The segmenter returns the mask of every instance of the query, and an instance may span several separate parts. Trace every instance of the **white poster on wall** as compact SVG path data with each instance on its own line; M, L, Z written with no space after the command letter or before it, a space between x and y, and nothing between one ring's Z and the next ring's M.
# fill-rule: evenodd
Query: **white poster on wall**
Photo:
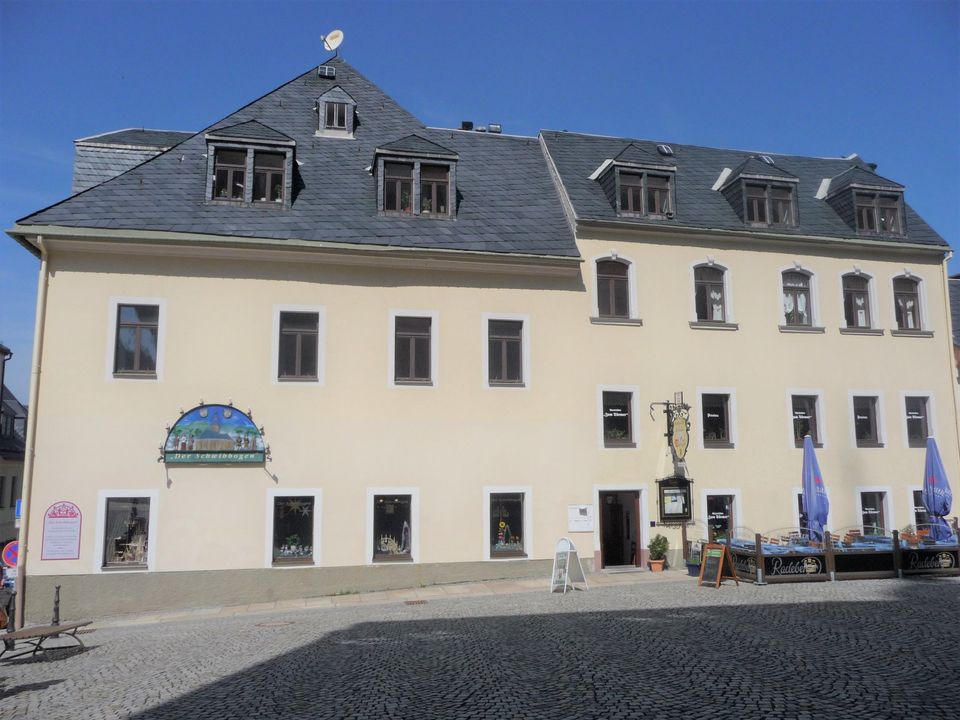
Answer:
M80 551L80 541L82 522L82 513L77 505L68 501L60 501L50 506L44 514L42 547L41 560L68 560L79 559Z
M568 505L568 532L592 532L594 528L593 515L593 506L588 504L583 505Z

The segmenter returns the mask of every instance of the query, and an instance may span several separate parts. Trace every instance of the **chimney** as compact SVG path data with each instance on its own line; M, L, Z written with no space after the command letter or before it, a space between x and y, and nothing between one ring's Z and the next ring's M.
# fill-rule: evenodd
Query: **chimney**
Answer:
M474 130L474 122L465 120L461 124L461 130L470 131Z

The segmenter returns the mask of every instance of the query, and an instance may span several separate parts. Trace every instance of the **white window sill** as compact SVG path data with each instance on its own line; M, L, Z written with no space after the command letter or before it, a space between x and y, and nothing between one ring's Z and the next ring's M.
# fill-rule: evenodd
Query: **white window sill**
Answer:
M590 318L590 324L601 325L643 326L643 319L635 318L599 317L594 316Z
M739 329L739 324L736 323L705 321L690 321L688 326L692 329L705 330L712 330L735 331Z
M891 336L898 337L909 337L930 338L934 337L934 331L918 330L891 330Z
M841 334L850 335L877 336L882 336L886 332L882 329L872 328L856 328L842 327L838 329Z
M818 334L822 334L825 333L825 328L821 326L802 326L780 325L778 330L782 333Z

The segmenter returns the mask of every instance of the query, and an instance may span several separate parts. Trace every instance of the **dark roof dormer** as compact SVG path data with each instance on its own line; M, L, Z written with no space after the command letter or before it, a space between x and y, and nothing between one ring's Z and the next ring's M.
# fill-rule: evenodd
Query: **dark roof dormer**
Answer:
M663 160L662 154L649 151L633 143L628 143L615 157L606 159L589 177L599 183L607 199L620 216L660 219L673 219L675 212L675 178L676 166Z
M318 136L327 137L353 138L357 122L356 101L341 86L337 85L321 95L317 100L316 107L318 115L318 126L315 134Z
M256 120L251 120L209 131L205 135L207 146L207 169L206 200L211 203L239 206L250 206L290 208L292 193L296 142L289 136Z
M818 197L822 197L850 227L862 235L873 236L882 235L905 236L903 185L878 175L862 165L854 165L823 183Z
M376 147L373 169L377 182L378 213L388 215L415 215L440 218L447 218L456 215L456 174L459 155L453 151L416 134L412 134Z
M777 166L773 158L767 155L750 155L734 169L725 168L718 182L718 188L744 223L757 227L793 227L798 224L797 211L797 188L799 180L795 175Z

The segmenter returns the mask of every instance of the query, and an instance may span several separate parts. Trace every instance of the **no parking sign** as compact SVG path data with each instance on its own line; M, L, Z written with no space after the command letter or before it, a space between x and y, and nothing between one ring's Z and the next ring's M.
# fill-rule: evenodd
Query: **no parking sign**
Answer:
M12 541L3 548L2 555L2 562L8 567L12 568L17 566L19 551L19 541Z

